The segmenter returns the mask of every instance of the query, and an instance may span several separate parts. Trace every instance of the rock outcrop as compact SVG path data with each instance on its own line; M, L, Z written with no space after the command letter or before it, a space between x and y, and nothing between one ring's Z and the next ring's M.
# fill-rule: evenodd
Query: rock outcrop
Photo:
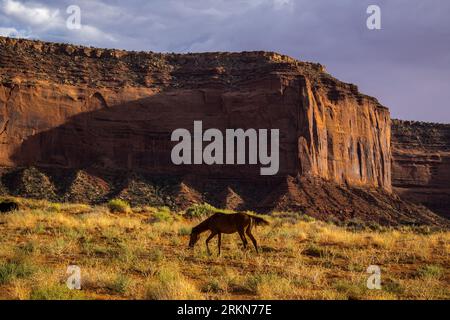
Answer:
M450 217L450 124L441 124L407 121L393 120L392 127L392 140L393 160L392 165L394 190L404 198L417 203L422 203L435 212Z
M4 38L0 38L0 152L0 166L22 166L31 165L73 168L97 167L146 171L161 174L189 174L246 178L256 178L259 174L259 165L219 166L174 166L170 159L170 152L174 144L170 140L170 133L177 128L192 129L194 120L202 120L204 129L215 128L223 131L227 128L280 129L280 165L279 176L313 176L348 185L378 187L390 191L390 119L388 109L382 106L373 98L360 94L356 86L338 81L324 71L322 65L302 62L275 53L261 52L188 54L162 54L99 49Z
M389 111L374 98L361 94L355 85L343 83L329 75L320 64L302 62L276 53L266 52L167 54L100 49L0 37L0 192L54 199L97 203L113 197L125 198L135 204L167 205L182 209L193 203L206 201L218 206L267 212L273 210L296 210L321 218L332 216L340 220L359 218L385 224L406 223L442 224L441 219L424 207L406 202L391 193L391 124ZM276 176L260 176L260 165L173 165L169 155L175 143L170 141L171 132L178 128L192 129L194 120L202 120L204 129L280 129L280 169Z

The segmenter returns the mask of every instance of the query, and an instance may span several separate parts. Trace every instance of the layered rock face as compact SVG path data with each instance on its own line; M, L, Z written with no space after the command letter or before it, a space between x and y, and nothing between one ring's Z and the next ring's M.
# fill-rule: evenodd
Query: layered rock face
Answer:
M277 210L301 212L322 219L334 218L343 221L354 218L374 221L383 224L414 224L449 225L424 207L404 201L391 192L391 123L388 109L380 105L377 100L359 93L356 86L340 82L327 73L320 64L306 63L275 53L261 52L184 54L163 54L100 49L5 38L0 37L0 194L9 194L54 200L99 203L118 196L134 204L165 205L182 209L194 203L207 202L217 206L240 210L247 209L262 212ZM279 129L280 171L274 176L260 176L261 165L173 165L170 155L175 143L170 140L174 129L185 128L192 132L194 121L202 121L203 129Z
M391 190L390 147L390 119L388 110L372 98L359 93L356 86L338 81L325 72L321 65L301 62L275 53L259 52L189 54L162 54L99 49L4 38L0 39L0 166L8 167L29 166L72 168L91 168L137 170L157 174L194 175L246 179L260 179L259 171L260 165L172 165L170 153L174 143L170 141L171 132L178 128L192 129L194 120L202 120L204 128L231 129L280 129L280 169L277 176L320 177L332 182Z
M393 174L392 181L395 191L401 195L402 197L411 201L424 204L435 212L450 217L450 124L439 124L394 120L392 126Z

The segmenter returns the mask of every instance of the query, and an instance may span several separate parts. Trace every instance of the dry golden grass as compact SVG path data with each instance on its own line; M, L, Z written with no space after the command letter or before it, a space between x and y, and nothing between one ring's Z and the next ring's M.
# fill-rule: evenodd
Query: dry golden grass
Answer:
M263 251L257 256L253 249L243 250L238 235L223 235L222 256L207 256L203 240L192 250L187 249L190 228L199 221L186 219L180 214L172 213L166 208L134 208L133 213L123 214L111 214L106 206L90 206L78 204L54 204L44 201L17 199L21 204L22 211L0 215L0 298L5 299L450 299L449 272L450 232L437 232L425 234L406 229L374 231L352 231L334 225L308 219L289 219L273 217L270 226L260 227L254 232ZM65 284L67 278L66 271L69 264L81 267L82 290L69 290ZM368 290L365 284L369 275L365 271L369 265L381 266L381 290ZM215 249L216 241L210 246Z

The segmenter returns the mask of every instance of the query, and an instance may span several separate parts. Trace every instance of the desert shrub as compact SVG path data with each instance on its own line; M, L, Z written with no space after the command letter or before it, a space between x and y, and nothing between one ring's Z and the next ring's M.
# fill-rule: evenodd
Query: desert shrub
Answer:
M438 279L442 276L444 272L443 268L437 265L425 265L418 269L418 275L422 278L433 278Z
M229 282L230 290L236 292L243 292L258 295L260 299L278 299L289 298L294 292L294 287L290 280L275 273L269 273L248 274L242 278L238 279L233 279L230 284Z
M230 210L219 209L207 203L202 203L204 204L195 204L186 209L184 216L189 219L204 218L218 212L225 213L230 213L234 212Z
M109 290L110 289L114 292L120 294L125 294L128 290L130 286L131 282L130 278L127 278L129 277L122 275L120 275L116 277L109 286Z
M291 211L275 211L270 215L275 218L289 219L293 219L297 220L299 216L299 214Z
M348 271L353 272L365 272L366 270L366 266L356 263L349 263L346 268L347 268Z
M406 230L406 232L413 232L417 234L426 235L430 235L436 232L437 232L441 231L440 227L434 227L425 225L422 225L418 226L412 226L404 227L404 230Z
M65 212L72 214L82 214L89 213L92 209L90 205L86 204L67 204L63 206L62 210Z
M200 299L201 295L200 293L191 282L187 281L181 274L178 269L168 266L166 266L158 272L154 278L149 281L146 288L146 298L152 300L185 300Z
M86 299L82 291L76 290L72 290L68 288L65 284L55 284L46 286L33 288L30 294L30 299L33 300L79 300Z
M126 241L126 239L123 239L117 243L117 248L114 250L108 249L108 250L112 256L118 259L118 261L125 263L129 263L133 264L137 259L137 253L138 251L133 247L129 241Z
M164 253L158 248L154 248L150 250L148 254L149 256L149 260L153 262L161 262L164 258Z
M389 229L377 223L372 221L369 221L367 224L367 228L372 231L381 232L385 232Z
M181 236L186 236L191 234L192 229L187 227L181 227L178 231L178 235Z
M256 289L259 298L264 299L285 299L292 298L296 293L295 287L291 280L285 277L272 273L262 275L257 284Z
M306 214L301 213L297 212L289 211L283 211L281 212L276 212L272 213L272 216L279 218L286 219L292 219L298 221L310 222L315 221L315 218Z
M403 294L405 290L404 289L399 283L388 279L382 282L382 288L384 291L398 295L399 295Z
M32 275L35 271L33 267L27 263L20 261L10 261L8 262L2 262L0 265L0 284L4 284L8 283L17 278L26 278Z
M341 225L341 222L338 217L334 216L330 216L328 217L324 220L328 225L333 226L337 226ZM307 222L311 222L312 221L304 220Z
M326 254L327 256L327 250L315 244L311 244L302 252L306 255L316 257L324 257Z
M171 224L179 218L178 214L171 211L168 207L164 206L164 207L153 208L147 221L149 223L155 223L162 222Z
M18 253L19 254L31 254L39 252L39 243L38 245L37 241L30 241L25 243L24 243L17 246L16 250Z
M152 214L153 219L154 217L155 222L173 222L174 218L174 214L170 211L170 208L166 207L159 207L157 211Z
M253 274L246 277L243 284L243 289L248 292L250 292L256 294L258 291L258 287L263 280L263 276L259 274L255 274L254 276Z
M335 282L334 287L337 291L345 295L346 298L352 300L358 300L363 298L365 294L366 290L363 285L359 284L355 284L344 280L337 280L339 281Z
M121 199L112 199L107 204L110 211L114 213L129 213L131 210L129 203Z
M276 224L282 227L283 223L295 224L300 221L307 222L314 222L315 218L311 216L297 212L289 211L282 211L278 212L273 212L270 216L280 221Z
M209 293L223 293L227 291L227 284L223 281L220 280L222 279L212 278L205 283L203 285L201 289L202 292Z
M364 221L358 218L352 218L345 222L345 224L344 224L347 229L351 231L362 231L366 230L367 226L367 223Z
M210 215L215 212L216 212L216 208L206 203L202 204L195 204L189 207L185 212L185 217L190 218L188 219L198 218L202 218Z

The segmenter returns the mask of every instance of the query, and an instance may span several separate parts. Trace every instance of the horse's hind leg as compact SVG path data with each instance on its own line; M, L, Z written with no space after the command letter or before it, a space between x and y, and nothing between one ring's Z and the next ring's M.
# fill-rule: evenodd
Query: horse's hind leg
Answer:
M251 230L252 226L251 224L247 227L246 232L247 236L248 235L252 242L255 248L257 253L259 252L258 249L257 242L253 235L252 236Z
M248 242L245 236L244 230L242 229L243 230L238 230L239 236L240 236L243 243L244 249L248 248L247 247Z
M208 254L211 255L211 253L209 247L209 241L218 233L212 232L211 233L207 239L206 240L206 245Z

